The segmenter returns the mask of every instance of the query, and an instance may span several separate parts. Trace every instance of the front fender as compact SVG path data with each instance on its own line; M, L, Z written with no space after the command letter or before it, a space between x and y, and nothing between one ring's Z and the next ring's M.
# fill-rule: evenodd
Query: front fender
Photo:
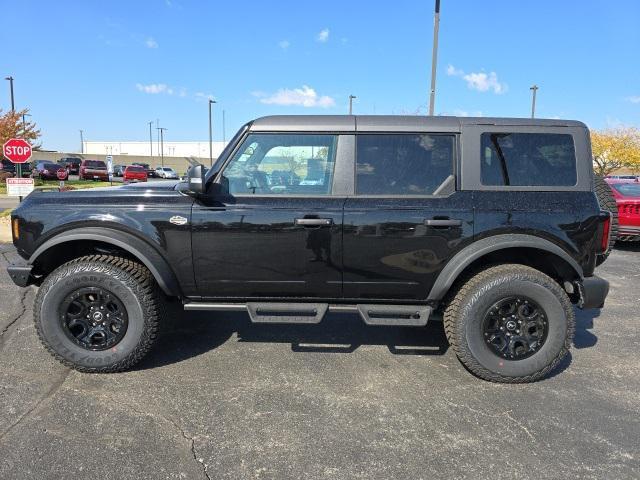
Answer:
M173 271L166 260L162 256L152 245L131 234L122 231L101 227L83 227L61 233L46 241L35 250L28 260L29 265L35 264L40 256L52 247L63 243L84 240L97 241L110 244L128 252L146 266L152 274L162 290L169 296L182 296L179 284Z

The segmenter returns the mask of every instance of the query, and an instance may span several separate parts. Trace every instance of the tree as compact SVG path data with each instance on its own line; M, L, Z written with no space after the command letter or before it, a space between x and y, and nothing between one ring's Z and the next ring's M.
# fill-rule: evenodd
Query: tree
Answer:
M591 138L594 166L594 170L598 175L605 176L621 168L628 168L635 173L640 171L640 130L634 127L617 127L617 128L598 131L591 131Z
M28 141L35 150L39 149L41 145L37 141L41 134L40 130L36 126L34 122L28 120L28 117L23 117L27 115L29 111L28 109L12 112L7 112L3 114L0 108L0 146L12 138L21 138ZM23 118L26 120L23 123Z

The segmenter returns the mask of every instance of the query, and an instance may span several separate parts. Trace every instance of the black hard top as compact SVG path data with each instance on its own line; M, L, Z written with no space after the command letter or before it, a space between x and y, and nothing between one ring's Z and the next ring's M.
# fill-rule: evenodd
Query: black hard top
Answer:
M480 117L426 116L374 115L277 115L261 117L250 123L250 131L311 131L315 132L330 131L350 132L363 131L371 132L382 131L426 131L433 132L444 131L448 132L460 130L462 126L473 125L516 126L524 127L528 126L567 127L586 127L582 122L571 120L516 118Z

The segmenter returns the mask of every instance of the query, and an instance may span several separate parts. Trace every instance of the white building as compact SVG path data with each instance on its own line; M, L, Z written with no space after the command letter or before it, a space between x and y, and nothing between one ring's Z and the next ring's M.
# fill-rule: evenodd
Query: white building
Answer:
M123 155L160 157L160 143L154 140L151 146L149 142L125 141L113 141L109 142L103 141L83 141L83 153L91 155ZM209 141L197 142L187 142L165 141L162 148L164 157L186 157L209 158ZM213 142L213 158L217 158L225 146L225 142Z

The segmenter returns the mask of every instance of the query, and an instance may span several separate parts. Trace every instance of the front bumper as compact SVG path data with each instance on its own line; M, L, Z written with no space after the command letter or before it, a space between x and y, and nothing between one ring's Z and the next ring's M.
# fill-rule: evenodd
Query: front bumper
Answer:
M597 276L585 277L582 281L577 282L580 295L580 301L578 305L581 309L603 308L609 290L609 283L608 281Z
M17 286L22 287L26 287L34 283L32 272L33 266L26 264L11 264L7 267L7 271L11 279Z

